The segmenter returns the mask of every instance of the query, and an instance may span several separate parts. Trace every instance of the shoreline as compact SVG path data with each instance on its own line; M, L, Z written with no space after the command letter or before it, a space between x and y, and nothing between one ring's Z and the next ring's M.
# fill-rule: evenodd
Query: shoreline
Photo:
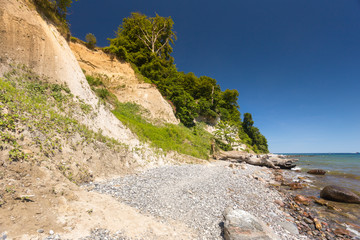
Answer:
M243 210L248 212L267 224L280 240L319 239L356 239L358 238L333 233L333 229L340 228L318 213L314 208L326 208L326 206L317 206L314 198L310 198L310 205L297 202L295 197L301 194L301 190L289 190L287 183L296 178L302 181L307 179L299 179L297 173L290 170L274 169L242 163L215 160L204 164L165 165L105 180L101 182L93 182L79 187L74 193L80 197L68 203L67 208L77 208L78 217L74 222L72 230L66 231L55 231L52 235L48 235L48 230L33 237L44 239L79 239L83 240L106 239L207 239L222 240L223 236L224 211L229 207ZM138 226L146 223L139 232ZM21 239L30 239L29 235ZM150 226L158 226L156 230ZM103 217L107 221L100 221ZM132 217L128 219L125 214Z
M322 239L360 239L360 228L358 220L360 215L359 204L344 203L327 200L320 198L320 190L327 184L323 182L321 186L315 183L314 178L318 178L319 176L307 174L306 172L287 171L282 174L283 180L278 188L279 191L284 192L287 196L287 208L295 215L299 218L297 223L300 231L307 235L311 239L313 235L311 231L316 231L321 234ZM288 185L292 183L296 183L302 186L297 189L292 189ZM318 225L320 229L316 228L314 219L317 219L320 224Z

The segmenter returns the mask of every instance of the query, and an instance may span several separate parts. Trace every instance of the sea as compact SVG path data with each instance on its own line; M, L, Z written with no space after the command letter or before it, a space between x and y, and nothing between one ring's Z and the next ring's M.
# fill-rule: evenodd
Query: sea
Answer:
M317 179L320 183L322 182L326 185L330 185L330 184L343 186L353 190L353 191L360 192L360 154L354 153L299 153L286 153L282 155L288 155L293 156L298 159L297 166L301 168L301 172L306 172L311 169L322 169L328 172L324 175Z
M294 180L300 179L299 177L305 178L308 187L299 191L298 194L315 197L319 198L321 189L328 185L335 185L344 187L360 195L360 154L356 153L279 153L279 154L298 159L297 163L296 171L291 171ZM355 239L360 239L360 204L353 204L332 202L330 203L341 211L336 211L318 206L315 210L326 219L339 223L340 223L349 230L356 236ZM307 171L313 169L321 169L328 172L324 175L313 175L307 174Z

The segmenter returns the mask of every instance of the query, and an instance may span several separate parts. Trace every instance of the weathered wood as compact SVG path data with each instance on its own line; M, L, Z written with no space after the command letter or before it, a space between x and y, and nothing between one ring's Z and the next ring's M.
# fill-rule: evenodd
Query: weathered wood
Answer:
M252 165L263 166L265 166L271 168L281 168L288 169L292 168L296 166L295 162L298 160L294 159L291 159L285 158L279 155L272 154L256 155L251 154L238 151L231 151L225 152L223 151L218 154L216 158L219 160L227 160L241 162L245 162Z

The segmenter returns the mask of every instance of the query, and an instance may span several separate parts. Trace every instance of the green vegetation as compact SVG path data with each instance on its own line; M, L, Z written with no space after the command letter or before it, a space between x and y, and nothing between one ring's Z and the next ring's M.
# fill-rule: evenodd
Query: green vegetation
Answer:
M156 126L149 122L143 117L144 110L139 105L132 103L120 103L114 95L107 90L105 82L107 81L107 77L103 75L91 76L87 74L86 78L93 91L104 101L110 103L115 107L113 111L114 115L135 133L141 141L149 143L152 147L168 151L172 150L181 153L204 159L208 159L210 150L210 143L212 138L212 135L199 126L195 126L191 128L188 128L181 124L180 125L166 124L160 126Z
M249 146L256 152L268 152L266 140L264 136L260 134L259 129L254 127L250 130L244 128L240 116L239 107L237 103L239 94L237 90L228 90L222 91L216 80L207 76L202 76L198 77L191 73L178 72L174 63L174 59L171 55L176 35L173 29L174 23L170 16L166 18L158 15L154 17L148 17L140 13L132 13L130 17L123 19L123 23L118 28L117 35L114 39L110 39L110 46L103 49L116 56L120 59L131 62L133 65L135 72L142 75L144 81L154 83L165 98L174 106L175 114L186 127L195 127L195 118L199 118L209 123L214 124L220 119L228 125L235 126L241 141Z
M70 34L69 27L66 18L68 8L70 7L73 1L74 0L30 0L33 2L37 9L39 13L43 14L47 19L51 21L57 26L59 31L65 36L71 35Z
M119 28L116 38L110 40L110 46L104 50L114 54L119 58L129 61L135 65L135 71L138 71L158 87L164 97L172 102L176 109L176 115L185 126L191 127L195 125L194 120L197 116L205 117L209 122L213 122L220 116L222 120L231 121L240 121L240 114L238 110L237 99L239 93L235 90L227 90L222 92L215 79L205 76L197 77L192 73L186 74L182 72L178 72L174 64L174 60L171 56L172 48L171 44L176 40L176 36L173 30L173 22L171 17L165 18L158 15L149 18L142 14L133 12L130 18L125 18L122 25Z
M104 136L91 130L77 121L74 116L83 112L88 114L92 114L93 109L89 105L79 102L74 101L69 89L65 86L57 84L48 84L45 79L40 77L24 66L13 66L13 70L4 74L4 78L0 78L0 150L8 150L8 161L18 161L29 160L28 156L22 149L24 137L22 134L26 131L31 134L32 138L31 143L39 149L41 155L47 158L54 156L56 152L61 152L63 143L75 135L80 135L82 142L92 143L97 142L102 142L115 149L125 147L113 139Z
M113 105L114 105L117 103L117 99L115 95L110 92L105 86L102 79L105 78L107 78L107 76L99 75L96 76L86 75L86 78L91 88L94 92L103 102L107 102Z
M95 35L91 33L88 33L85 38L87 42L86 44L89 49L94 49L96 45L97 41Z
M263 152L267 153L268 151L268 146L266 138L261 134L258 128L253 126L254 122L252 119L252 115L249 113L245 113L244 116L244 120L242 124L244 130L246 134L250 137L251 141L251 143L255 152Z
M150 143L153 147L162 149L165 151L174 150L181 153L204 159L208 159L210 150L210 143L212 135L200 127L188 128L182 125L165 124L164 126L155 126L141 117L141 110L138 105L131 103L118 103L113 111L114 115L133 131L138 137L142 141Z

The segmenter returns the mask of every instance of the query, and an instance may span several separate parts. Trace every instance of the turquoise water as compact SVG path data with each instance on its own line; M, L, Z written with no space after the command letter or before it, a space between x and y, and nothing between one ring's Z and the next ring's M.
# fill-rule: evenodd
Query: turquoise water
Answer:
M297 164L302 170L302 172L312 169L322 169L328 171L326 175L317 179L324 183L320 185L328 185L333 184L342 186L347 187L360 193L360 154L350 153L330 153L310 154L312 153L304 154L293 154L283 154L286 155L295 155L299 160Z
M300 194L306 196L320 197L320 191L327 185L336 185L347 188L360 194L360 154L341 153L321 154L282 154L285 155L290 155L298 159L297 166L301 168L301 172L292 172L293 179L298 179L299 175L309 180L307 188L296 191L296 194ZM311 208L319 214L320 218L327 219L327 222L335 226L341 223L341 225L351 232L356 239L360 239L360 232L358 228L354 228L351 224L360 225L360 209L359 204L350 204L330 201L333 206L334 206L341 211L335 211L316 204ZM324 175L312 175L305 173L311 169L322 169L328 172Z

